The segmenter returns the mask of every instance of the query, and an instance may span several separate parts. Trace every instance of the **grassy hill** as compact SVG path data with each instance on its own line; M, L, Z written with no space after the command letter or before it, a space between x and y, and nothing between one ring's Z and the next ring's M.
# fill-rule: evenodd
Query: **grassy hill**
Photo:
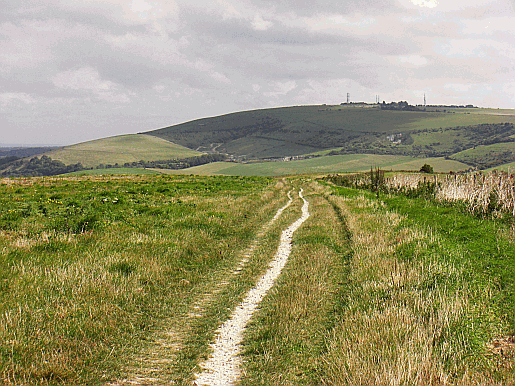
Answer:
M490 145L475 147L452 155L451 158L458 161L473 165L481 169L484 169L501 165L513 163L515 160L515 142L509 142L505 143L498 143Z
M333 150L332 154L354 154L365 153L399 155L421 157L435 157L448 156L479 145L513 141L515 137L515 110L475 109L443 109L431 108L426 111L398 111L382 110L376 106L359 107L349 106L298 106L248 111L195 120L145 133L177 143L192 149L208 151L213 150L250 158L262 158L292 156Z
M86 167L95 167L101 164L118 164L122 165L127 162L134 162L142 160L148 161L191 157L202 154L198 152L154 136L139 134L129 134L90 141L64 147L44 154L50 157L61 161L66 164L74 164L80 162Z

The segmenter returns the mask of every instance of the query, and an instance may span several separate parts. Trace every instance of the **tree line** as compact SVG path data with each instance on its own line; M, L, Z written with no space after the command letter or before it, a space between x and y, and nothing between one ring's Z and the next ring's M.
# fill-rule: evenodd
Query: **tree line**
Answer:
M5 177L26 177L49 176L94 169L91 167L85 167L80 163L66 165L61 161L52 159L48 156L44 155L39 158L35 157L29 160L15 157L10 157L0 158L0 169L3 169L0 176ZM201 156L182 158L184 159L174 159L154 161L141 161L126 163L120 165L117 163L113 164L100 164L95 169L124 168L146 168L169 169L182 169L214 162L225 160L227 156L220 154L206 154Z

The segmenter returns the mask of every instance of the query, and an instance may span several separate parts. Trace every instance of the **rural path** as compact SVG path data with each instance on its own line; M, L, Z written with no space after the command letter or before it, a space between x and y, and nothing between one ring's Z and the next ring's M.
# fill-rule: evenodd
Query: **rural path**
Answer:
M234 384L238 379L240 372L240 346L246 326L252 317L254 312L266 294L272 287L288 260L292 247L292 239L294 232L310 217L308 201L303 197L301 188L299 195L303 202L301 217L282 232L280 242L275 256L264 275L260 278L255 287L248 292L242 302L237 306L232 315L218 330L216 341L210 346L213 350L212 356L200 366L205 370L195 376L195 384L213 386ZM291 202L291 197L289 202L285 207L280 209L274 218L275 220Z

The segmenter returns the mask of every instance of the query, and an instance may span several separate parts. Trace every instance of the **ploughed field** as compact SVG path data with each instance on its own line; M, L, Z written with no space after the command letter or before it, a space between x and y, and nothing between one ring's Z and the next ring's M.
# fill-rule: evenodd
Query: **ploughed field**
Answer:
M280 244L281 233L304 214L300 188L311 214L292 236L292 250L282 272L255 312L243 333L239 381L242 385L471 384L513 384L513 335L515 328L515 252L513 218L498 205L487 212L468 211L465 202L452 203L402 191L373 193L307 177L279 178L208 176L146 176L131 176L4 179L0 185L0 385L65 385L192 384L211 354L217 330L266 271Z

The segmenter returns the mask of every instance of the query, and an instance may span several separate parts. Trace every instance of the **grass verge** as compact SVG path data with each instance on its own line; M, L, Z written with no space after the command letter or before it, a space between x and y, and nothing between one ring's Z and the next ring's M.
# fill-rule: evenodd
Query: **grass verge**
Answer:
M369 194L346 188L336 188L331 200L341 211L352 234L353 254L349 277L349 291L345 298L345 307L327 340L327 351L324 355L323 384L332 384L461 385L511 384L514 380L512 371L513 353L511 318L513 301L512 272L513 245L505 235L511 231L502 224L460 213L456 208L444 208L425 201L392 196L378 200Z

